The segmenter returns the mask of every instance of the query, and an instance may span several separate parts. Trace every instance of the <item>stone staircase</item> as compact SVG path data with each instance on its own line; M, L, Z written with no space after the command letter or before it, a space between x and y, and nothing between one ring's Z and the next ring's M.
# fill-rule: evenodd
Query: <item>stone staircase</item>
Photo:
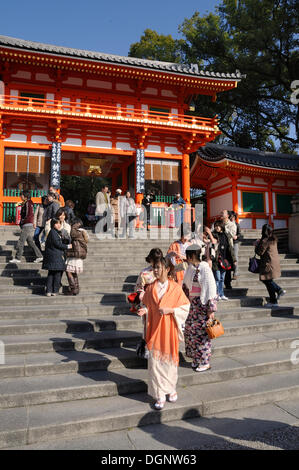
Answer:
M281 252L282 276L278 283L288 291L281 299L279 307L271 310L264 307L266 291L257 276L247 271L249 257L253 252L252 243L261 233L245 229L239 255L240 275L233 285L233 290L227 292L230 301L220 302L217 317L224 323L225 335L213 341L212 370L202 374L193 372L182 346L180 365L177 404L168 403L162 412L153 411L147 393L147 377L146 362L136 358L135 345L141 334L141 319L130 313L125 299L126 293L132 291L139 271L146 265L144 259L151 248L158 246L165 252L170 244L169 240L114 240L103 242L91 235L88 255L80 281L81 293L75 297L59 296L50 298L43 296L46 271L31 261L29 251L24 252L28 262L15 265L8 263L17 239L18 228L2 227L0 233L0 340L5 344L5 364L0 366L0 448L14 448L59 439L67 439L158 423L209 415L299 397L299 364L291 362L294 340L299 341L299 271L298 256ZM62 283L67 284L65 276Z

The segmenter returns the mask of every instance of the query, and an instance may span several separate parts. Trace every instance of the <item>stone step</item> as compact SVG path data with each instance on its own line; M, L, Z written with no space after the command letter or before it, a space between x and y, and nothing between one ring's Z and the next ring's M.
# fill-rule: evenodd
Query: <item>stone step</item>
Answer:
M99 294L99 301L105 300L107 296L111 296L112 300L115 298L117 300L125 300L128 293L134 292L135 288L135 283L119 283L117 284L102 282L98 280L86 281L80 279L80 292L84 295L95 293ZM232 284L232 289L225 289L225 294L230 297L251 296L257 295L268 296L266 288L260 281L256 281L248 287L244 287L244 285L248 285L248 280L239 280L238 285L234 282ZM31 283L28 285L22 285L10 284L0 285L0 299L2 294L19 295L36 295L45 296L45 283L44 281L37 284ZM281 287L287 289L287 294L298 293L298 279L292 279L291 283L278 281ZM64 279L61 294L68 292L68 284L65 284L67 279Z
M59 351L68 351L73 350L80 351L90 349L100 349L132 346L136 345L141 336L141 322L139 322L139 328L137 322L135 330L112 330L96 332L92 331L83 332L79 331L71 333L56 333L51 331L47 333L43 333L18 335L4 335L0 337L5 346L5 355L26 354L49 352L54 350ZM298 319L283 319L279 321L275 318L266 318L259 322L255 321L239 320L238 324L234 326L226 326L224 323L225 331L225 335L218 339L214 344L214 355L223 355L230 351L237 350L240 352L252 352L260 350L267 350L285 346L298 337ZM280 341L282 345L277 346Z
M111 316L107 316L97 319L93 319L79 318L75 320L54 318L48 319L36 319L14 320L10 319L4 320L0 320L0 337L21 335L54 334L66 333L71 334L90 332L100 332L118 330L118 331L125 330L140 330L142 323L140 317L131 313L130 315ZM260 318L238 318L238 321L231 321L228 314L222 313L216 316L223 322L226 336L247 334L257 332L273 331L279 329L299 328L299 316L289 315L287 318L285 314L282 318L272 318L265 314Z
M135 283L104 284L103 282L85 281L80 280L80 292L84 294L97 293L103 296L110 294L118 295L122 294L126 295L135 291ZM237 286L233 281L232 289L225 289L225 294L230 297L251 296L255 295L268 296L265 286L261 282L250 284L250 287L244 287L244 284L248 286L248 281L243 281L243 286L240 280ZM27 295L45 295L45 283L43 280L37 286L33 283L26 286L14 284L4 285L0 285L0 294L7 294L16 295L20 294ZM298 292L298 283L299 279L291 280L291 283L279 281L279 285L287 290L288 295L289 294ZM64 285L62 290L65 294L68 290L68 285Z
M139 369L124 368L75 373L40 376L19 377L2 379L1 384L0 409L37 405L48 403L58 403L77 400L90 399L128 394L134 394L138 392L147 392L148 374L146 368L137 368ZM178 386L186 387L211 383L224 382L231 380L299 369L299 364L293 364L290 360L290 350L283 349L266 353L262 357L260 353L217 358L212 359L212 368L208 373L204 374L195 373L192 369L190 360L186 360L179 368L179 377Z
M236 286L232 282L232 289L225 289L225 294L230 297L250 296L255 295L259 295L268 297L269 295L267 290L265 286L260 281L260 285L253 285L249 284L249 288ZM298 293L298 279L296 283L292 285L284 283L284 287L286 288L288 294ZM281 285L280 279L278 284ZM248 280L247 283L248 286ZM281 299L282 301L282 296Z
M23 304L16 305L0 306L0 319L10 318L11 320L16 319L50 319L54 318L69 319L94 316L99 317L109 315L120 316L118 315L129 314L129 305L125 302L114 302L113 305L101 305L98 303L81 303L55 304L51 303L51 299L50 297L48 304L43 304L41 309L40 304L30 305L21 305Z
M36 353L11 355L5 355L5 364L0 365L0 379L19 377L44 376L60 374L82 373L94 371L108 371L125 367L125 369L134 368L146 367L147 361L136 357L135 347L124 347L122 348L106 348L102 350L91 349L79 351L75 350L61 351L55 351L43 353L40 352Z
M63 304L61 305L75 304L96 303L98 306L103 305L111 305L118 304L121 302L126 302L126 293L121 293L117 294L111 293L104 294L99 292L100 293L91 293L87 294L81 293L79 295L75 296L58 295L54 297L47 297L44 295L35 294L29 295L25 295L22 293L19 295L16 294L13 299L13 303L16 307L16 305L38 305L41 309L43 305L50 305ZM0 306L7 306L12 304L12 296L0 295Z
M87 350L91 348L95 349L116 348L130 346L136 346L141 336L141 328L140 331L117 331L93 332L77 332L72 334L68 333L60 333L58 337L53 333L30 335L20 335L2 336L1 339L5 346L5 355L26 354L49 352L54 350L64 352L75 350L78 351Z
M50 297L43 295L36 294L24 295L23 293L14 295L13 302L13 306L21 305L25 307L37 305L41 308L45 305L53 305L57 306L81 304L96 304L99 306L117 306L121 303L126 303L127 293L101 293L99 288L99 292L87 293L82 292L78 295L74 296L59 295ZM264 301L263 297L251 296L253 297L247 296L246 297L229 299L229 302L222 302L224 309L233 307L234 306L255 306L262 305ZM3 307L12 306L12 300L11 295L0 295L0 312L3 311ZM292 301L294 298L288 295L288 301Z
M299 422L299 399L288 400L219 413L213 414L206 417L171 421L166 424L160 423L124 430L65 439L54 438L54 440L17 447L19 451L25 450L70 451L86 450L95 451L109 450L110 457L118 458L121 450L126 452L120 454L128 457L129 450L131 458L137 458L145 464L151 464L155 458L162 460L161 451L171 451L177 453L177 449L184 449L190 456L195 454L194 449L198 451L219 450L297 450L299 438L298 426ZM101 464L107 464L109 456L102 452L100 459ZM184 455L178 457L182 462L192 462L192 458ZM4 450L16 450L11 447ZM78 451L74 456L77 460Z
M221 387L210 384L195 385L188 387L178 387L179 400L175 403L167 403L164 409L160 412L153 412L151 404L152 400L144 393L111 396L86 400L75 400L53 404L34 405L0 410L0 447L3 448L48 441L56 439L58 435L62 439L131 428L159 422L165 423L180 419L207 416L229 410L237 410L242 408L298 398L299 394L298 369L262 376L236 379L221 383Z
M113 286L121 289L127 285L135 286L138 276L135 274L128 275L128 272L120 276L115 276L107 274L106 277L103 273L99 273L96 277L90 274L88 270L86 270L80 275L79 280L80 286L93 285L97 285L98 287L105 288L108 286ZM38 286L45 285L47 276L47 271L41 271L37 273L28 273L27 275L23 272L11 272L8 274L14 274L7 277L0 277L0 287L9 286ZM261 286L261 281L259 281L259 276L249 273L245 275L242 270L241 270L237 280L232 282L233 287L247 287L250 282L250 286ZM294 285L298 285L299 277L294 276L290 277L284 276L278 280L279 285L286 287ZM62 283L67 286L67 280L64 274L62 278Z
M123 301L112 305L103 306L96 303L92 304L53 304L51 305L47 304L41 309L39 304L26 306L20 305L0 306L0 320L8 319L11 321L39 319L52 320L53 318L60 319L60 321L76 319L93 317L98 318L107 317L107 315L113 316L113 321L118 319L117 317L121 315L127 315L135 317L136 315L129 312L129 305ZM244 305L240 309L240 300L233 299L226 302L222 301L218 303L218 308L217 317L230 319L234 320L242 318L258 318L271 315L282 316L299 314L299 304L292 303L292 306L284 305L280 305L274 309L266 308L262 306L262 299L258 299L258 303L256 306Z

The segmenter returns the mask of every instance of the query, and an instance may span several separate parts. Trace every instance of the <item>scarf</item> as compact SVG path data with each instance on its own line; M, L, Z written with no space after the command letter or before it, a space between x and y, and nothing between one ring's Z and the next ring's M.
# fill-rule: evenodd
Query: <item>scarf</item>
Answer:
M142 303L147 307L148 311L146 322L146 341L148 350L151 351L153 358L165 362L169 362L178 365L179 361L179 341L181 338L180 331L182 322L184 323L188 315L190 303L179 285L175 281L169 280L166 292L159 301L157 288L158 280L147 287ZM174 314L161 315L158 308L174 308ZM182 309L180 307L187 307Z

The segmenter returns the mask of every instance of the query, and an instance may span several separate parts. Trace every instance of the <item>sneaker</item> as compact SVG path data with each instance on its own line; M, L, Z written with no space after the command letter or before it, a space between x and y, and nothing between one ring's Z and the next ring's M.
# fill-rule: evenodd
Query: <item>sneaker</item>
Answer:
M280 289L280 290L277 295L277 300L280 300L278 299L286 294L286 290Z
M226 300L224 301L230 300L225 296L224 295L219 298L222 300Z
M270 303L270 302L264 305L265 308L269 308L278 307L278 304L276 303Z
M52 294L50 293L46 293L46 295L47 297L51 297Z
M9 263L21 263L21 260L17 259L18 258L14 258L10 260L9 259Z
M212 367L209 364L207 365L199 366L194 370L197 372L201 372L209 370Z
M43 260L42 256L41 258L36 258L33 262L35 263L39 263L43 261Z

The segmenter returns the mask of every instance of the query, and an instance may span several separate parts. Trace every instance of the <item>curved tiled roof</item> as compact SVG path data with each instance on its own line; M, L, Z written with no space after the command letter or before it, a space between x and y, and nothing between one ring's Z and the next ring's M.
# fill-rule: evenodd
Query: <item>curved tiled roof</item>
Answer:
M205 78L227 80L236 80L238 81L245 77L237 70L233 73L223 73L204 70L199 70L198 65L194 64L187 65L181 64L128 57L98 52L65 47L46 44L0 35L0 46L37 52L60 55L71 57L125 65L154 69L158 70L195 76L198 78Z
M209 143L202 147L198 150L198 154L203 160L211 162L219 162L222 160L229 160L245 164L283 170L292 170L299 171L299 155L294 155L253 150L222 145L212 144Z

